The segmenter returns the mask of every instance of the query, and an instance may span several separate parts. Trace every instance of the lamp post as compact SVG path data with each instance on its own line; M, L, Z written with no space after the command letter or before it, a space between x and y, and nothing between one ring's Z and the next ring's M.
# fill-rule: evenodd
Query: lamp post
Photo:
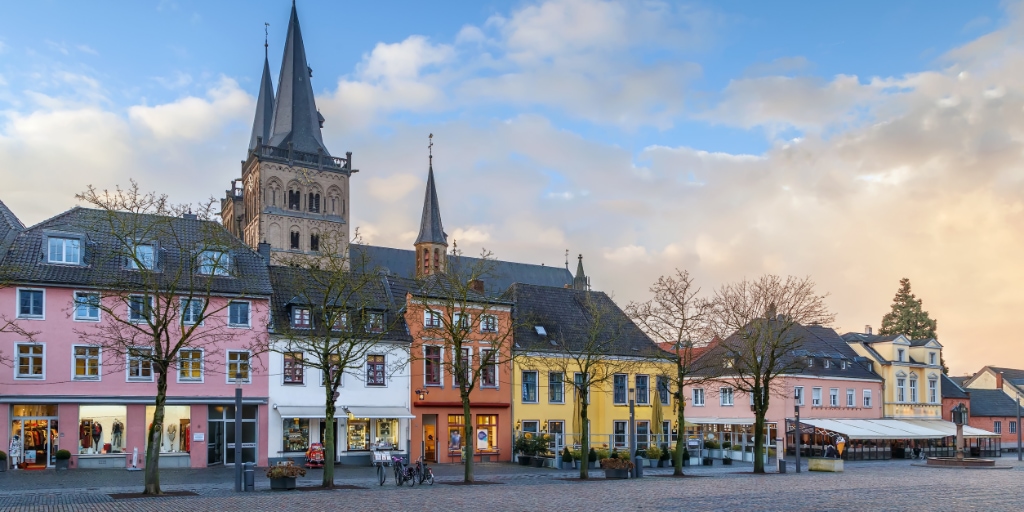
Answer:
M957 461L962 461L964 457L963 452L964 448L963 429L963 425L968 423L968 410L965 404L961 402L958 406L954 407L951 412L951 418L956 426L956 453L955 457Z
M243 375L241 369L237 369L235 373L236 391L235 389L234 447L235 477L235 492L242 492L242 484L243 470L241 458L242 458L242 444L241 440L242 434L242 423L241 419L242 413L242 389Z
M635 389L631 387L629 389L629 412L630 416L629 425L629 461L635 463L636 452L635 405ZM638 473L636 467L634 466L632 474L633 477L637 477Z
M1022 461L1022 449L1021 418L1020 395L1019 391L1017 391L1016 396L1017 421L1016 425L1017 441L1017 453L1018 461Z
M799 396L796 396L794 408L795 412L795 429L794 433L795 449L795 470L797 474L801 472L800 458L801 456L800 449L801 451L801 439L800 410Z

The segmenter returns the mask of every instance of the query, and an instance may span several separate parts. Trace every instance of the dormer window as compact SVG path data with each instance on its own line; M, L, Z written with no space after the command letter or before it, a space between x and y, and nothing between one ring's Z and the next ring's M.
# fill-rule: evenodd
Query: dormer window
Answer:
M198 259L198 269L200 274L206 275L225 276L229 275L230 261L230 256L226 251L209 250L200 252Z
M929 364L932 365L936 365L936 354L933 352L929 352Z
M77 238L53 237L48 237L48 263L66 264L81 265L81 240Z
M806 359L806 363L808 367L813 367L814 365L814 359L813 357L809 357Z
M904 361L905 352L904 349L897 349L897 361L902 362Z
M311 322L310 309L306 308L293 308L292 313L292 327L299 329L307 329L311 328Z
M348 316L346 312L341 310L334 312L335 316L334 321L332 325L332 331L348 331Z
M378 312L372 312L366 314L365 328L366 332L375 333L379 333L383 332L383 325L384 321L383 314Z
M841 361L840 364L841 369L845 370L848 368L848 364L847 361L843 360L845 361Z
M155 260L155 249L153 245L145 244L137 244L132 249L132 254L128 258L126 267L130 269L145 269L150 270L154 268Z
M823 365L825 369L831 368L831 361L827 359L825 359Z

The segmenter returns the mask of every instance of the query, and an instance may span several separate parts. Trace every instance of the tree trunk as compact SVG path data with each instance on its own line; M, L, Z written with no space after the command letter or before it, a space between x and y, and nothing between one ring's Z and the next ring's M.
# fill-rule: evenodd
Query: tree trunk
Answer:
M754 473L765 473L763 454L765 449L764 444L765 416L764 406L755 411L754 446Z
M325 386L326 394L324 440L324 463L322 483L322 488L332 488L334 484L334 460L336 451L333 427L336 407L334 401L334 391L329 381Z
M588 415L588 405L585 400L580 406L581 429L582 433L581 452L580 479L589 479L589 465L590 437ZM582 395L582 392L578 394Z
M676 444L673 457L673 463L674 467L673 476L683 476L683 455L686 448L686 438L683 432L685 432L685 400L680 400L677 416L677 420L679 425ZM671 435L669 431L669 440Z
M464 482L470 483L474 481L473 452L474 438L471 420L470 398L468 392L462 392L462 399L464 422L463 445L465 454L464 469Z
M163 426L165 413L165 406L168 377L166 371L157 372L157 391L153 421L149 428L148 435L149 443L146 449L145 476L145 485L143 494L152 495L162 494L159 481L159 458L162 441Z

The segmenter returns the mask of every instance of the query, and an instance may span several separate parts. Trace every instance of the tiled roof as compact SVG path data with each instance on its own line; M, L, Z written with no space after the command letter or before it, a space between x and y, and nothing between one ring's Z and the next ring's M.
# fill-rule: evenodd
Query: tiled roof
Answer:
M260 255L229 233L217 222L182 218L118 213L109 214L105 211L76 207L24 230L17 236L3 260L3 266L16 275L18 282L96 288L131 289L135 286L147 287L140 272L125 268L124 248L112 232L111 225L129 225L154 226L148 222L159 222L158 227L149 231L147 235L155 237L156 254L156 267L159 272L150 274L161 278L160 286L186 289L181 278L196 274L193 262L197 248L209 248L212 240L229 252L233 268L231 276L199 277L201 283L209 279L211 293L269 296L271 291L266 264ZM48 264L45 241L51 234L82 237L82 265ZM190 287L206 287L204 283Z
M286 38L274 109L270 141L264 141L264 144L287 149L289 142L294 150L316 155L321 150L325 156L330 154L323 142L321 132L322 118L315 104L313 89L311 85L312 70L308 65L295 5L293 2Z
M962 387L951 378L943 374L941 377L941 392L943 398L954 398L965 399L969 397Z
M901 335L875 335L852 332L842 335L842 338L848 342L854 340L865 344L869 344L881 342L889 342L893 341Z
M947 380L948 379L961 388L964 388L966 382L973 377L971 376L946 376Z
M516 350L539 352L583 352L599 345L603 354L636 357L664 357L664 352L644 333L638 328L606 293L526 284L513 284L508 294L514 301L514 319L516 325L513 337ZM595 307L603 316L596 327L600 328L600 336L594 345L587 333L595 321L592 315ZM544 336L536 332L538 326L543 328ZM556 348L553 341L566 349Z
M1024 379L1024 370L1010 368L989 366L988 368L992 370L996 374L1003 373L1003 378L1013 380Z
M440 207L436 189L432 164L429 168L422 213L420 230L415 242L416 245L423 243L439 244L447 247L447 235L444 231L440 213Z
M0 200L0 258L3 255L10 243L14 240L17 235L23 231L25 227L12 211Z
M969 414L974 417L1015 417L1018 413L1017 405L1014 399L1001 390L979 389L970 389L970 407ZM1024 412L1024 407L1020 409Z

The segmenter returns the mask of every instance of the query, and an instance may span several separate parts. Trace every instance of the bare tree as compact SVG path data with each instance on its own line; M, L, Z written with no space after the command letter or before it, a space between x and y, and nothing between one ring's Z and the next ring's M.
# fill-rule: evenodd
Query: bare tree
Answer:
M765 419L772 394L782 395L784 391L773 388L776 379L799 371L802 367L794 352L804 344L797 324L829 324L835 319L825 303L826 294L818 294L810 277L800 278L789 276L784 279L775 275L766 275L754 280L743 280L736 283L724 285L716 291L711 318L713 331L723 340L716 349L706 355L721 366L723 374L733 376L736 388L753 396L753 410L755 415L754 438L754 473L764 473L764 451Z
M641 329L665 350L664 358L672 363L675 368L674 374L665 376L675 399L676 420L681 432L685 427L686 398L683 389L687 385L695 385L717 378L719 365L712 364L708 358L699 358L708 348L708 344L713 335L710 326L713 301L700 297L700 291L689 272L677 270L674 275L662 276L648 289L654 295L648 302L630 303L625 311ZM673 452L674 476L683 476L683 455L685 448L685 437L680 435Z
M169 374L174 372L182 348L211 349L233 338L225 311L235 299L270 296L266 280L240 270L241 263L259 261L259 256L243 246L212 219L211 203L197 206L171 204L165 195L141 192L134 180L129 188L99 191L92 187L75 197L98 210L78 210L81 227L95 247L90 264L99 271L90 286L94 291L77 299L72 309L80 304L103 311L104 322L75 330L82 340L102 348L106 367L122 371L127 360L129 378L156 378L155 412L148 433L144 494L160 494L159 463ZM251 373L250 360L236 361L235 376L249 380ZM259 315L254 305L251 317ZM211 361L204 371L213 370Z
M362 251L348 252L348 241L329 232L319 234L319 251L314 254L295 255L284 259L285 266L270 267L271 277L275 292L276 319L267 350L298 359L290 364L319 370L324 379L324 400L326 425L333 425L342 377L346 373L360 379L382 379L404 368L408 358L408 343L394 344L394 337L406 336L404 329L397 333L401 320L401 313L389 296L386 279ZM336 442L333 429L327 427L324 434L325 453L332 454L325 459L322 486L328 489L334 487L334 457ZM373 375L364 374L361 370L369 354L379 351L385 345L390 353L401 349L401 357L388 358L387 367L373 369ZM358 244L359 234L356 230L353 244Z
M425 341L442 348L439 371L453 375L463 410L463 439L474 439L471 417L472 393L482 385L495 386L500 376L499 366L510 367L513 326L511 320L511 302L501 297L488 294L483 286L486 279L494 277L496 265L492 253L483 249L479 258L464 258L454 245L444 270L421 278L407 306L411 318L428 318L432 321L416 336L420 350L413 354L414 360L426 359L422 347ZM474 443L466 442L465 448L464 482L473 482L475 478L473 461ZM476 350L478 364L474 367L470 359L461 355L472 350Z
M614 303L606 293L586 290L555 289L516 285L517 322L522 333L517 339L516 359L524 369L541 369L562 374L564 382L571 386L580 436L581 455L584 459L580 465L580 479L589 479L589 465L585 462L591 447L589 413L592 390L604 388L618 374L632 374L658 360L664 355ZM549 299L535 302L530 299L537 293L554 294L561 305L553 311L546 311L543 304L550 304ZM543 327L547 335L539 336L533 331L537 325Z

